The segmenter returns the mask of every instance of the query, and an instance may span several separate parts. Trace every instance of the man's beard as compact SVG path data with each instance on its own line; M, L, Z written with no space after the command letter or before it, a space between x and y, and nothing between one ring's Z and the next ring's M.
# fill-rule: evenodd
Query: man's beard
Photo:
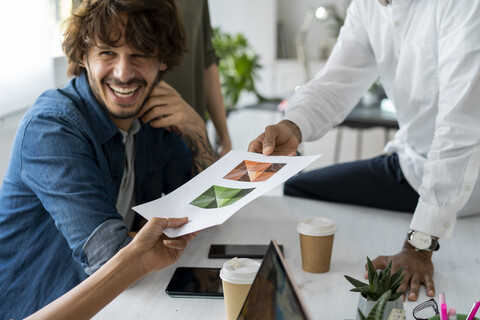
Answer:
M130 119L136 116L150 96L151 92L161 79L162 71L158 71L153 84L149 90L145 98L136 110L121 112L120 114L111 112L107 106L104 100L101 99L100 90L98 87L97 82L92 77L90 71L86 71L90 87L97 101L102 107L105 112L112 118L119 119ZM134 83L142 84L147 89L147 83L145 80L136 78L132 79L127 82L122 82L116 79L108 78L104 78L99 82L103 85L108 86L106 83L107 80L116 85L130 85Z

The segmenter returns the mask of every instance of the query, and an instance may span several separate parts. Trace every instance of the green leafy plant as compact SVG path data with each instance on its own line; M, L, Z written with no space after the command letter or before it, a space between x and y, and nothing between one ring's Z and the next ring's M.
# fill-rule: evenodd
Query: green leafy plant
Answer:
M391 291L391 293L388 301L395 301L405 293L398 290L404 277L403 270L403 266L392 275L391 274L392 262L390 261L387 267L383 271L377 272L371 260L367 257L368 280L368 284L345 275L345 278L355 287L349 291L361 293L364 298L371 301L378 301L387 291Z
M224 32L216 26L213 30L213 36L212 41L216 54L220 60L218 66L225 103L227 110L234 109L239 99L242 92L253 92L260 101L270 101L258 93L255 86L255 81L258 77L257 72L263 67L259 64L260 56L256 54L245 36L241 33L231 34Z
M358 309L358 312L361 320L382 320L385 311L385 307L388 301L390 300L392 292L391 290L388 290L384 293L383 293L373 306L368 315L366 316L362 313L360 309Z

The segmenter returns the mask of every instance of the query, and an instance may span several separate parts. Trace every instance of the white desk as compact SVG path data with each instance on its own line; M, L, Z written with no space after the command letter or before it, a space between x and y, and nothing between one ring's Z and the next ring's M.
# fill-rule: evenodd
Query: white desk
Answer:
M224 300L170 298L164 291L171 276L177 266L205 266L221 267L225 260L207 259L210 243L229 243L233 244L254 243L268 244L273 237L284 246L285 257L293 273L308 307L314 319L354 319L358 295L349 291L351 286L342 275L347 274L359 279L363 278L367 254L372 259L381 254L389 255L399 252L411 219L410 214L286 197L265 196L257 199L242 209L222 225L204 231L190 244L181 259L173 266L145 277L113 301L97 315L97 319L225 319ZM456 307L460 312L468 312L475 299L480 299L480 216L458 220L453 239L449 241L442 240L440 251L434 254L435 273L434 278L437 292L446 292L448 305ZM308 274L301 269L299 242L295 229L299 217L322 216L332 219L336 223L338 231L335 237L330 272L323 274ZM428 298L423 287L417 302L406 302L407 319L413 319L411 312L414 306Z

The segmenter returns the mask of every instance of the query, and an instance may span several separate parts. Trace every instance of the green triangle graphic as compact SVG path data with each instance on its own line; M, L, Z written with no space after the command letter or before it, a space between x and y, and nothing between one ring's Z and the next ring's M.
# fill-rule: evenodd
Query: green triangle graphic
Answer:
M232 204L241 199L256 188L244 189L240 189L230 188L214 185L201 194L189 204L205 209L216 208L224 207Z
M202 195L201 195L190 203L191 204L201 208L205 208L209 206L212 202L216 202L216 200L211 198L212 197L206 197Z

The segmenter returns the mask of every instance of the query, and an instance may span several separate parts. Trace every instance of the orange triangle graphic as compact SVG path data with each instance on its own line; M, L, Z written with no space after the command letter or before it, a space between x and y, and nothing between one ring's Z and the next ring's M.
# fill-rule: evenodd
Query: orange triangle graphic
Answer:
M257 182L261 181L265 181L267 180L275 174L275 172L264 172L258 177L257 177L255 181Z
M257 179L256 178L262 174L262 172L250 171L249 170L248 174L251 182L253 182Z

